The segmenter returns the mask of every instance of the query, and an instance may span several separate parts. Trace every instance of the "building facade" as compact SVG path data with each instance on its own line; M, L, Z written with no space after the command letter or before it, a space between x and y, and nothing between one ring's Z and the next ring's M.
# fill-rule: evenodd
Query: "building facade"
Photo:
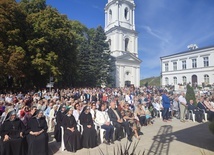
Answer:
M166 56L160 58L161 62L161 82L162 86L171 85L176 85L180 84L184 85L188 83L190 83L194 86L198 85L199 86L203 86L210 85L214 84L214 46L210 47L193 49L188 51Z
M135 30L135 5L134 0L109 0L105 7L105 31L111 52L114 62L114 70L113 74L114 78L114 85L117 87L123 87L132 84L137 87L141 86L140 85L140 65L141 61L138 57L138 38L137 33Z

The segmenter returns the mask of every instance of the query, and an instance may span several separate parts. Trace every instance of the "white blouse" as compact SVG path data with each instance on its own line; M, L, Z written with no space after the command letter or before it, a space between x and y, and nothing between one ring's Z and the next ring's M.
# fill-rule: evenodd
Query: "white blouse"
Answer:
M96 123L101 126L102 124L103 126L106 122L110 122L110 119L108 113L105 111L101 111L97 110L96 115L95 123Z

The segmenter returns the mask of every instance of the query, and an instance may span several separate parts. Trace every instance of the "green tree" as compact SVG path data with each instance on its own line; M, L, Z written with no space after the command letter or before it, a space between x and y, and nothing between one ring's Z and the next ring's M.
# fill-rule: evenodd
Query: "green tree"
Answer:
M71 26L67 17L59 14L57 10L47 6L44 10L44 5L42 5L45 2L41 0L35 0L36 1L25 2L24 5L37 7L37 5L31 5L27 3L38 3L38 1L42 2L41 6L40 11L36 7L35 9L32 7L29 14L29 10L26 10L27 16L26 20L29 26L28 33L26 34L27 38L26 44L29 55L29 70L34 70L33 74L28 78L33 80L32 83L43 88L49 80L49 76L53 76L56 82L61 83L61 85L68 84L66 85L71 85L72 80L72 76L75 76L74 72L76 59L76 48L74 36L71 30ZM38 79L42 79L39 82ZM29 7L22 7L27 8Z
M99 86L103 83L110 84L112 79L110 73L112 70L110 53L103 28L100 26L95 29L89 29L78 21L69 21L65 15L61 15L56 9L46 5L46 0L23 0L19 3L13 0L0 0L0 66L2 70L2 74L0 74L0 86L6 86L6 81L8 76L12 76L14 80L14 85L21 88L39 88L44 87L49 80L50 75L54 77L55 82L57 87L80 86Z
M195 105L197 104L195 95L193 87L191 87L188 83L187 87L186 96L187 103L188 102L191 100L193 100Z
M20 78L24 77L25 73L24 72L24 67L26 63L25 56L26 58L26 53L25 48L24 39L25 19L25 15L18 5L14 0L0 0L0 28L1 26L0 33L0 64L1 70L0 79L3 79L2 80L9 76L9 75L12 76L15 81L19 81ZM18 82L14 84L16 85Z
M107 84L111 82L111 74L110 74L112 70L111 61L111 57L108 43L106 41L106 36L102 27L100 26L99 26L95 29L90 29L88 33L89 35L89 44L88 61L90 73L89 71L88 76L88 83L92 86L99 86L103 83Z

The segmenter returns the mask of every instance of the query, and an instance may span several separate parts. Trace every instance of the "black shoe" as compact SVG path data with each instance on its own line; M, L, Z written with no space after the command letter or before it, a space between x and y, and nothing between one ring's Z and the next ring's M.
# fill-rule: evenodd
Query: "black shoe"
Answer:
M120 140L123 138L119 137L117 139L118 141L122 141Z
M131 142L132 142L132 137L130 136L129 135L127 139Z
M109 141L105 140L102 142L105 144L110 145Z
M114 141L112 140L109 141L111 142L109 143L114 144Z

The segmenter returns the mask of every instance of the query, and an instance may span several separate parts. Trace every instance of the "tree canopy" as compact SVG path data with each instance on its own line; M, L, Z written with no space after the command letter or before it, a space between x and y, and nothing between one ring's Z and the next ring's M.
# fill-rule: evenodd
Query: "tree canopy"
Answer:
M55 86L59 87L100 86L102 83L111 84L111 60L110 53L103 28L101 26L89 29L78 21L70 20L65 15L61 15L56 9L46 5L46 0L23 0L19 3L13 0L0 0L0 66L2 70L2 74L0 74L0 88L7 88L13 87L20 88L44 88L49 80L50 77L54 77Z

